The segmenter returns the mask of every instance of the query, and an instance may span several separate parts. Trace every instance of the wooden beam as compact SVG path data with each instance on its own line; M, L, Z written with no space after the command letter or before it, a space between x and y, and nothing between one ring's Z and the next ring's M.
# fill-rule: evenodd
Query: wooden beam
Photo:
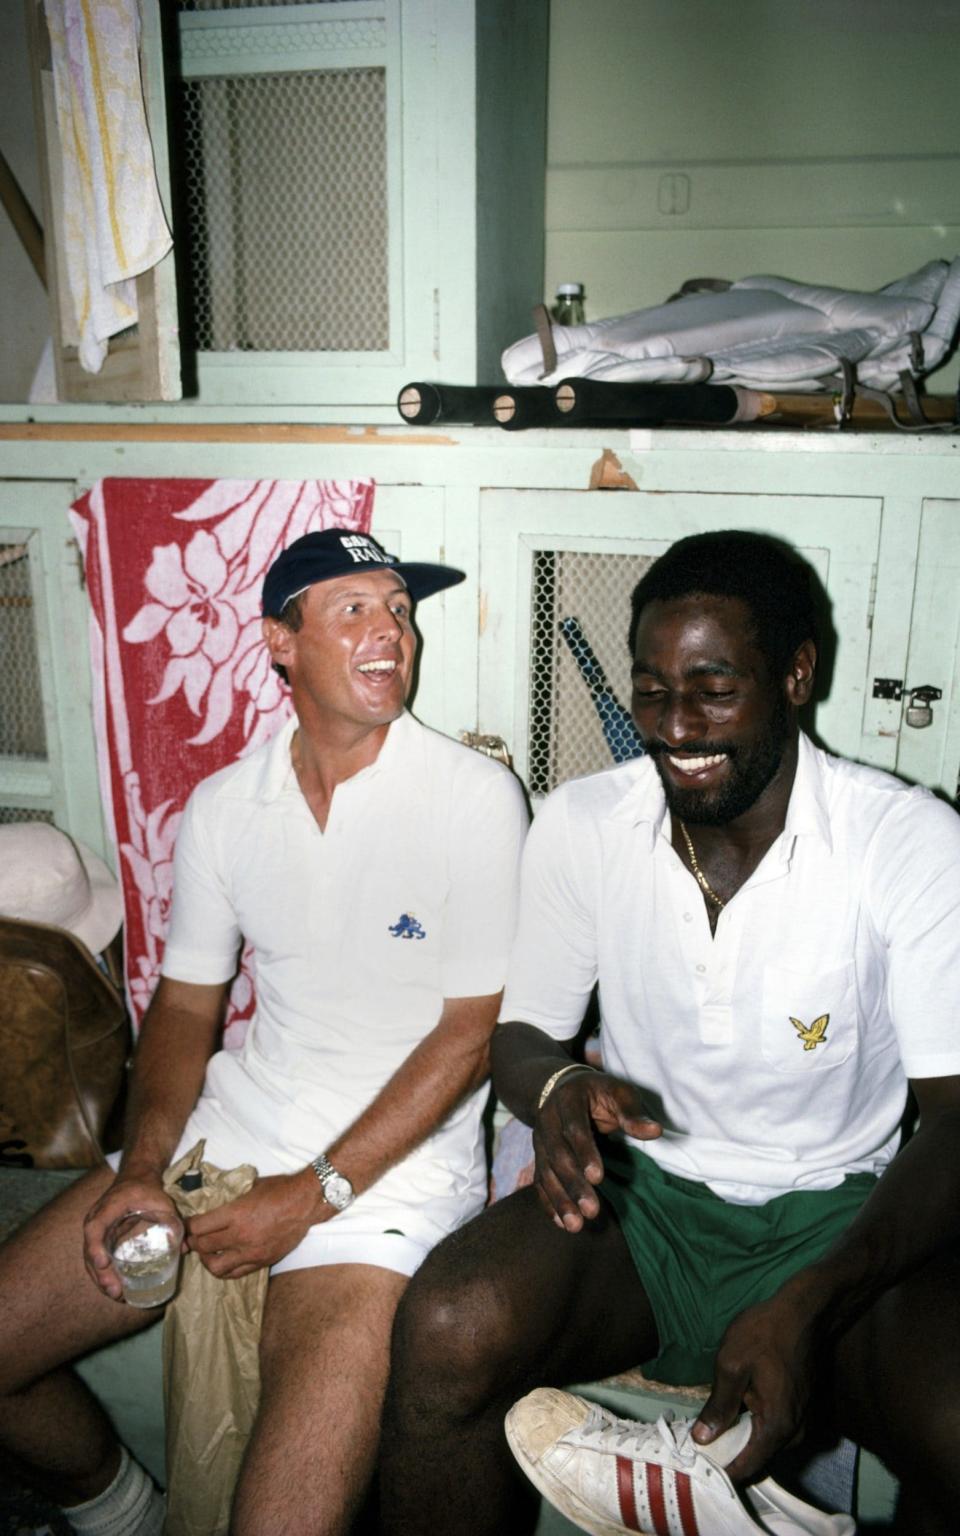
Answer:
M42 285L46 288L46 274L43 230L4 155L0 150L0 200Z
M291 423L97 422L0 422L0 441L235 444L370 445L454 446L455 438L413 427L392 430L383 426L316 425ZM825 394L808 395L777 395L775 412L755 422L732 428L719 427L716 431L763 432L796 428L811 430L835 428L832 396ZM856 398L852 423L843 429L847 434L858 430L891 433L897 431L880 405L872 401ZM953 396L922 396L922 406L931 423L953 421L956 408ZM691 429L675 427L661 430L683 433Z
M20 423L0 423L0 441L153 443L170 442L217 444L341 444L364 446L374 444L424 446L454 445L450 436L409 429L393 432L372 426L360 428L339 425L315 426L304 424L230 423L143 423L24 422Z

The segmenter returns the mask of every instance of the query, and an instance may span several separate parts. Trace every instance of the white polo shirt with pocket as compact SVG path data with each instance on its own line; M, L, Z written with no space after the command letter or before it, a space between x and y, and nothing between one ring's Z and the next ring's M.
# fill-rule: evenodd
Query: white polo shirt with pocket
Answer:
M606 1069L641 1085L652 1114L666 1126L663 1138L636 1144L673 1174L703 1182L734 1203L759 1203L791 1189L827 1189L856 1171L881 1172L897 1149L908 1079L960 1074L960 818L949 806L887 774L827 755L801 735L797 773L783 830L752 875L720 913L713 937L700 888L671 845L671 820L654 763L648 757L560 787L544 803L530 832L524 857L520 922L500 1018L531 1023L560 1040L576 1035L592 985L599 978L602 1058Z
M178 1151L206 1135L209 1161L251 1162L264 1174L300 1169L360 1114L439 1020L445 999L496 994L502 986L515 925L519 861L528 818L519 783L506 768L423 726L407 713L391 725L376 761L337 787L322 833L298 787L290 758L293 719L261 750L203 781L189 799L177 837L172 918L162 968L164 976L196 984L222 983L234 975L242 935L254 947L256 1010L241 1050L215 1053ZM425 1250L483 1205L487 1175L479 1128L485 1088L467 1098L425 1142L320 1232L397 1231Z

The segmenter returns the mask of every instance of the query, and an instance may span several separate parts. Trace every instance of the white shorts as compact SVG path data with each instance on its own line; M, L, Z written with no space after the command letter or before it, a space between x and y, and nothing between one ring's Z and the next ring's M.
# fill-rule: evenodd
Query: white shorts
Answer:
M405 1206L393 1201L389 1206L362 1194L355 1203L333 1218L310 1228L301 1242L270 1269L271 1276L298 1269L337 1264L368 1264L411 1277L430 1251L447 1232L415 1205ZM201 1099L190 1117L171 1160L172 1165L203 1137L205 1141L204 1160L225 1169L251 1162L248 1136L232 1121L216 1109L209 1099ZM256 1166L261 1177L294 1171L288 1161L282 1161L269 1147L257 1145ZM120 1154L115 1152L107 1159L114 1171L119 1166Z

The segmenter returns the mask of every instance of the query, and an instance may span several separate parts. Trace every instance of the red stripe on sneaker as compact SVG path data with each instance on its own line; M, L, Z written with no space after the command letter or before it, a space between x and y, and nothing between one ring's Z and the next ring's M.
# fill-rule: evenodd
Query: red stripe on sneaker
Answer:
M657 1536L670 1536L670 1530L665 1503L661 1468L657 1464L650 1462L645 1464L647 1487L651 1516Z
M676 1495L681 1519L683 1536L700 1536L699 1527L697 1522L694 1508L693 1495L689 1475L685 1473L676 1472L675 1477Z
M629 1530L640 1531L639 1519L636 1504L633 1479L633 1462L626 1457L617 1456L617 1476L618 1498L622 1522Z

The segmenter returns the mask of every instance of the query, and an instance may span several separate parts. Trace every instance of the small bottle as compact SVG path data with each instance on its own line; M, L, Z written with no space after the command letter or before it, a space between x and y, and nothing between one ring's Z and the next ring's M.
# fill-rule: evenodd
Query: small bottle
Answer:
M555 303L551 311L552 317L557 323L568 326L585 324L584 303L584 290L581 282L567 282L558 285Z

